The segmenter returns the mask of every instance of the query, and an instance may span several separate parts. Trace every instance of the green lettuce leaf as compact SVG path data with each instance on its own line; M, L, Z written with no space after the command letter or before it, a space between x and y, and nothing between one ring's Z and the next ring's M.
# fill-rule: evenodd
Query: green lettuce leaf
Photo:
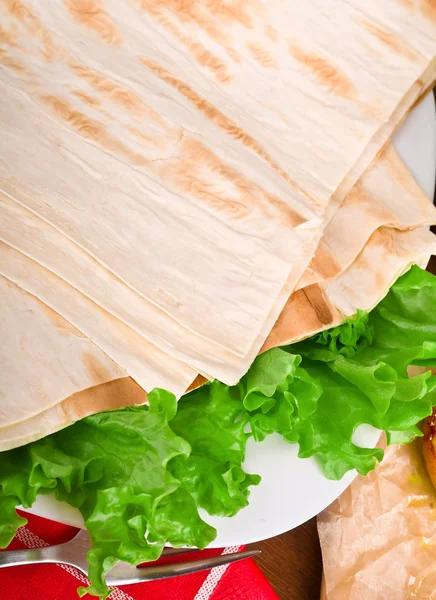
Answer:
M24 523L11 516L13 505L31 506L38 493L54 492L59 500L63 500L78 508L82 514L93 546L88 554L90 587L86 592L105 598L109 592L104 580L104 575L119 559L134 564L158 558L166 542L178 546L187 544L202 548L209 544L215 536L215 530L200 519L195 501L168 470L168 463L176 457L189 455L190 449L188 442L175 434L168 425L176 413L176 401L174 396L162 390L154 390L149 396L149 407L145 407L101 413L87 418L60 432L24 447L3 454L0 468L1 508L7 508L6 521L0 531L2 546L7 545L17 526Z
M396 282L388 294L370 314L360 312L340 326L284 349L291 356L290 361L295 365L295 355L302 357L301 364L310 380L319 382L321 392L316 402L312 399L313 411L302 413L294 402L290 402L283 387L268 397L268 403L260 421L257 415L252 416L254 436L259 439L276 430L288 440L299 444L299 457L317 456L327 478L339 479L349 470L355 468L361 474L367 474L384 455L379 449L357 447L353 442L353 435L359 425L368 424L386 432L389 444L408 442L422 434L417 426L422 419L429 415L436 400L436 378L427 372L412 378L408 378L408 367L412 365L436 366L436 315L432 309L436 296L436 277L415 266ZM281 415L280 424L276 417L280 411Z
M300 367L302 360L301 356L290 353L279 348L275 348L257 357L249 371L242 379L238 387L244 407L247 411L251 431L256 441L262 441L268 435L276 432L281 434L288 442L295 442L298 438L294 427L299 417L304 418L316 411L318 400L322 392L321 385L317 379L308 374L307 370Z
M199 507L204 509L211 515L231 517L248 504L249 487L260 482L260 476L246 474L242 468L248 436L244 431L249 418L244 410L237 388L231 388L219 382L214 382L184 396L179 402L177 415L171 423L171 428L189 442L191 449L190 456L179 456L171 461L170 470L175 477L183 482L183 486L196 501Z
M316 343L328 346L329 350L335 354L341 354L348 357L355 355L358 351L372 344L374 332L373 326L368 323L369 318L369 314L364 311L358 310L355 316L347 320L341 325L322 332L314 336L313 339Z

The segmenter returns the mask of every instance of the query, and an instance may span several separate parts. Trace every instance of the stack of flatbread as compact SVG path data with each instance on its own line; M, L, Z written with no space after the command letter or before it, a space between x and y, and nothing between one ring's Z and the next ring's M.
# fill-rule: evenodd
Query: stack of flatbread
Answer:
M436 11L433 0L305 0L190 0L66 0L59 2L0 0L0 290L2 343L0 349L0 450L25 444L97 411L146 402L146 392L160 386L179 396L206 377L235 385L261 350L295 341L338 324L358 310L373 308L411 263L426 264L436 245L428 226L436 222L436 212L388 142L394 130L436 79Z

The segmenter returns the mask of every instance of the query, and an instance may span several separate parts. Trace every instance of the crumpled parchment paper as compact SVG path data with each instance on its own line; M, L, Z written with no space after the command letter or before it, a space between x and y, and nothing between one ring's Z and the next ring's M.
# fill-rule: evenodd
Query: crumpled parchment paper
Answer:
M421 600L436 599L436 493L426 470L422 452L422 438L408 445L387 447L384 459L377 469L365 477L358 476L348 489L328 508L318 516L318 526L324 562L324 578L321 596L322 600ZM382 439L378 445L384 446L386 440Z

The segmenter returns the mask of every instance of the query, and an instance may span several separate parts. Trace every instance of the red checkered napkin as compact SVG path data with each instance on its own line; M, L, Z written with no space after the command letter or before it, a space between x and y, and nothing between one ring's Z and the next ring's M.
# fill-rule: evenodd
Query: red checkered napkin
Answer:
M208 571L162 581L123 586L115 589L111 596L111 600L279 600L262 573L251 558L231 565L218 567ZM74 568L64 565L45 564L0 569L0 600L77 600L77 587L88 584L86 577ZM24 527L20 528L9 549L33 548L46 546L67 541L74 535L76 529L47 519L25 514L30 522ZM242 549L237 547L207 550L200 553L202 557L213 556Z

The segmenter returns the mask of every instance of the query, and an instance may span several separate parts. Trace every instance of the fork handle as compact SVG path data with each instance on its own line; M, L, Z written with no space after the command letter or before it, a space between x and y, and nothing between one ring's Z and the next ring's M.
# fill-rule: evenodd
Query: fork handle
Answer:
M56 545L51 547L32 549L14 550L10 551L0 552L0 568L4 567L30 564L37 563L55 563L60 561L59 552L54 551Z

